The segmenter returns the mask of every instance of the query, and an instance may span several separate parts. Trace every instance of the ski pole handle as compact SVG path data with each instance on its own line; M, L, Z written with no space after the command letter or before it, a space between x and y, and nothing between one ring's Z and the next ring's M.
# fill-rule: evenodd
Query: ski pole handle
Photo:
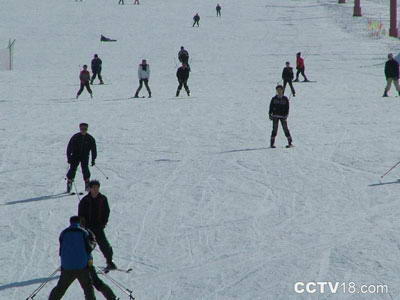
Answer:
M398 162L387 171L386 173L381 176L381 178L382 178L388 174L389 173L400 164L400 161Z

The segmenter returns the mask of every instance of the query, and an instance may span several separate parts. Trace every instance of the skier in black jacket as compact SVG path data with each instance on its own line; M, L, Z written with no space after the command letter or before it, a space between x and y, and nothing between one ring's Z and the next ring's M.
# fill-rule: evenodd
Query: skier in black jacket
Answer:
M97 75L100 81L100 84L104 84L101 74L102 66L102 61L98 56L97 54L94 54L94 57L91 62L92 76L90 84L94 84L93 83Z
M199 25L200 17L198 13L197 12L193 18L194 22L192 27L194 27L197 23L197 27L199 27Z
M387 85L384 92L383 97L388 97L388 94L387 94L391 87L391 83L393 82L400 96L400 87L398 82L399 76L399 63L393 58L393 54L391 53L389 54L388 55L388 60L385 65L385 75L387 83Z
M92 180L89 184L90 192L80 201L78 209L78 215L84 220L83 222L84 226L92 231L96 237L97 242L101 251L106 259L108 269L117 269L113 261L113 250L106 237L104 230L108 222L110 211L108 202L107 197L99 192L100 184L97 180Z
M189 88L187 84L187 81L189 78L190 69L187 64L183 63L181 67L178 68L176 75L178 79L179 84L176 92L176 96L177 98L183 85L189 97L190 96L190 92Z
M277 134L279 122L280 121L286 137L288 141L288 145L286 147L288 148L292 146L292 140L287 124L287 119L289 112L289 100L284 94L284 90L282 85L277 85L276 90L277 94L271 100L269 110L269 117L273 122L273 127L271 135L271 139L270 144L271 148L277 148L274 146L275 138Z
M187 50L182 46L181 45L180 51L178 53L178 60L182 63L188 64L189 58L189 54Z
M285 89L287 84L289 84L293 96L295 96L295 91L293 86L292 81L294 78L293 68L291 67L289 62L286 62L286 65L282 72L283 86L284 91Z
M85 189L87 190L89 186L90 175L89 166L88 168L89 160L89 154L91 151L92 158L91 162L91 166L95 166L95 160L97 156L97 152L95 139L89 134L87 133L88 127L88 123L81 123L79 126L80 132L72 136L68 144L66 154L68 163L70 164L70 168L66 176L68 181L67 182L67 192L70 192L72 187L72 183L75 177L76 171L79 164L81 164L81 166L84 182L85 180Z

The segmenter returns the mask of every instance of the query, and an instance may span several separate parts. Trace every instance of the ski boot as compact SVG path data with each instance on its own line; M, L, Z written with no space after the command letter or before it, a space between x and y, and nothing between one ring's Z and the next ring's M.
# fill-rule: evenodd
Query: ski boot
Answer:
M270 144L270 148L276 148L276 146L274 146L275 138L271 138Z
M388 97L388 95L386 91L385 91L382 97Z
M100 80L100 85L103 85L104 84L103 80Z
M117 268L117 267L114 262L110 261L112 262L107 262L107 264L106 269L109 270L116 270Z

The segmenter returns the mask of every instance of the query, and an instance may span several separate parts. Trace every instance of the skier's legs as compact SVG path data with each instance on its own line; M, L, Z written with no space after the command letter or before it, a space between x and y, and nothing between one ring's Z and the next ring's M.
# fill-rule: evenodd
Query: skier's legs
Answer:
M144 79L144 83L149 95L150 96L151 96L151 92L150 88L148 84L148 79Z
M285 78L283 81L283 89L285 92L286 86L288 82Z
M301 71L302 70L298 69L297 68L296 77L295 81L298 81L299 75Z
M304 67L300 69L301 73L302 77L303 75L304 80L308 80L305 74L305 68Z
M59 280L56 286L52 290L49 296L49 300L58 300L62 298L66 291L73 281L77 278L75 273L71 271L67 270L62 270L61 273Z
M278 130L279 120L278 118L273 118L272 123L273 121L273 128L271 134L271 138L275 138L277 134Z
M92 85L96 77L97 73L97 71L93 70L92 69L92 74L91 83Z
M400 88L399 83L397 78L393 78L393 82L395 86L397 91L400 91Z
M79 165L79 161L75 161L70 164L70 168L69 171L68 171L66 176L69 181L73 181L75 177L78 165Z
M90 274L92 281L93 285L98 291L102 293L104 297L108 300L114 300L117 298L116 297L111 288L100 279L94 267L93 266L89 268Z
M140 79L139 82L139 86L136 91L135 93L135 97L138 97L138 95L141 89L142 89L143 83L143 79Z
M82 92L85 86L85 84L81 82L80 84L80 88L77 93L77 96L79 96Z
M187 84L187 80L186 79L183 83L185 89L188 95L190 94L190 92L189 88Z
M393 79L393 78L390 77L385 80L387 80L387 84L385 89L385 93L386 93L390 90Z
M89 164L88 159L86 159L81 161L81 168L84 181L87 182L90 180L90 176L91 176L88 165Z
M287 137L289 145L290 143L291 145L292 139L288 128L287 121L286 119L280 119L282 127L286 137Z
M111 263L112 261L113 254L113 250L105 235L104 230L105 229L99 228L89 228L92 230L96 237L96 240L99 246L100 250L103 254L106 259L107 263Z
M85 85L86 88L90 95L91 93L92 95L92 90L91 90L89 82L86 82Z
M98 77L100 81L100 83L104 83L103 82L101 74L101 69L99 69L97 73Z
M85 298L85 300L96 300L92 283L89 270L90 269L87 268L80 270L74 272L77 272L77 278L84 292Z
M179 81L179 84L177 89L176 96L179 96L180 91L183 85L183 82L181 81Z
M288 83L291 89L292 95L295 95L295 90L293 86L291 79L289 82L288 80Z

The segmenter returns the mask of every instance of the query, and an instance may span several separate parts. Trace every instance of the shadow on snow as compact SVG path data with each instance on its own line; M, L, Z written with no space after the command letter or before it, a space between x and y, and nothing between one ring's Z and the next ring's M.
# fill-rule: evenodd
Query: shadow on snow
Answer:
M5 205L11 205L24 203L38 201L46 200L55 199L67 196L69 196L70 195L64 192L62 193L51 195L42 196L20 200L6 202Z
M29 280L18 282L11 283L0 286L0 291L3 290L11 288L22 287L37 284L42 283L48 281L54 280L59 278L59 276L54 276L56 277L46 277Z

